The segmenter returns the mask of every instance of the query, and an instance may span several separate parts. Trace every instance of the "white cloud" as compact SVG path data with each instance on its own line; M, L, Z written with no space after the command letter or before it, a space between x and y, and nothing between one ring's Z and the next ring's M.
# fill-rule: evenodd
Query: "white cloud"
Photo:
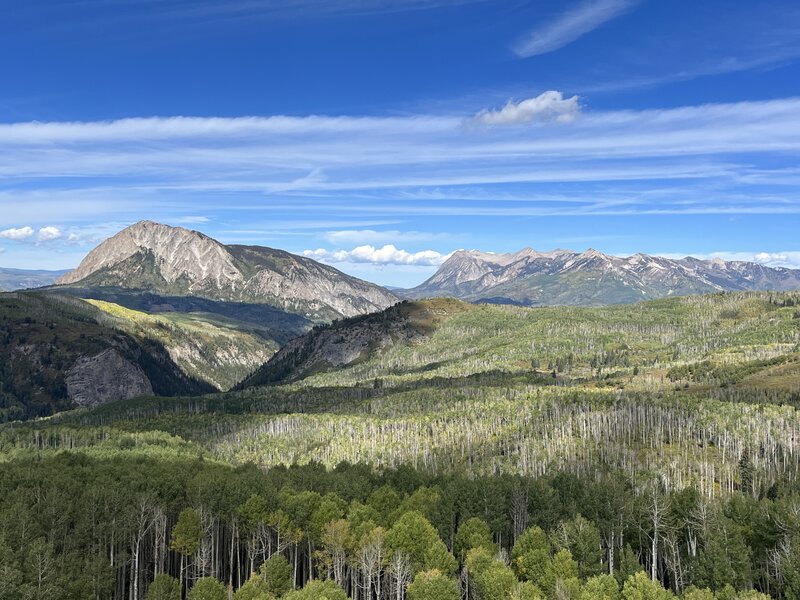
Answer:
M493 127L489 136L484 127L465 127L465 116L311 117L132 119L108 122L0 124L0 179L25 181L25 186L8 186L0 192L0 227L14 227L36 213L56 222L85 223L100 219L136 220L144 215L170 222L182 215L259 211L276 217L280 209L301 221L349 220L342 228L378 225L364 220L381 218L381 225L407 214L505 215L589 214L800 213L800 199L793 188L776 189L775 184L797 186L797 174L778 167L800 150L800 97L773 100L625 111L585 111L567 127ZM531 117L529 106L512 102L507 109L483 112L484 119L502 122ZM407 245L405 238L375 238L329 244L346 248L366 243ZM564 201L553 199L553 183L584 183L583 189L560 187ZM321 230L337 227L326 223Z
M535 97L519 101L509 100L503 108L496 111L485 109L476 115L475 120L486 125L503 125L533 122L552 122L565 123L573 121L581 111L577 96L564 98L562 92L550 90Z
M515 44L513 48L516 54L522 57L529 57L554 51L576 40L586 34L596 29L605 23L627 12L636 3L631 0L586 0L575 8L567 11L554 20L530 32Z
M52 226L48 226L39 229L38 234L38 241L51 241L62 237L62 232L56 227Z
M186 216L177 218L175 222L183 224L202 224L210 222L209 218L205 216Z
M450 256L431 250L425 250L413 253L397 248L393 245L389 244L379 248L369 245L358 246L352 250L331 250L321 249L303 251L303 255L318 261L337 263L363 263L378 264L438 266Z
M11 228L1 231L0 232L0 237L13 240L22 240L27 239L34 235L34 229L29 226L25 226L20 228Z

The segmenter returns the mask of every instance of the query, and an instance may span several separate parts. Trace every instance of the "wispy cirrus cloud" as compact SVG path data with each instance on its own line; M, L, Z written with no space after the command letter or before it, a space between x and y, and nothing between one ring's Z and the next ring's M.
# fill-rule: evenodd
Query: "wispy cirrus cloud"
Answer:
M636 0L584 0L581 4L563 13L553 20L532 30L514 44L513 49L518 56L525 58L552 52L576 40L601 26L605 23L622 15L635 6Z
M189 215L178 217L175 221L182 224L202 224L210 222L211 219L209 217L196 215Z
M480 3L488 0L338 0L334 2L326 0L229 0L222 2L211 0L122 0L111 2L104 0L81 0L76 2L32 3L20 6L10 17L29 26L39 26L44 10L50 15L59 15L63 27L128 26L135 22L156 23L166 23L173 27L200 24L210 22L218 25L227 21L240 22L267 18L272 19L324 18L431 10Z
M409 242L416 243L453 238L452 234L414 231L385 230L379 231L368 229L362 229L360 230L346 230L330 231L324 234L323 238L333 244L339 245L351 243L360 244L373 244L390 241L394 243L405 242Z
M767 214L800 212L800 201L792 189L800 184L790 160L800 149L800 97L764 101L710 104L663 109L581 112L580 118L558 124L532 127L516 121L530 117L520 102L500 111L478 112L503 122L503 127L475 127L464 114L375 117L331 117L149 118L91 122L31 122L0 124L0 176L5 184L0 192L0 227L17 228L35 213L68 225L73 220L123 220L146 216L174 223L204 223L198 215L213 215L215 211L262 211L266 215L330 222L344 219L353 224L390 223L412 214L467 215L682 214ZM351 244L405 244L407 239L352 239ZM51 223L31 223L41 228Z
M307 250L303 252L304 256L327 263L369 263L379 265L390 265L438 266L450 256L433 250L426 250L415 252L410 252L397 248L393 245L389 244L379 248L369 245L359 246L351 250L329 250L325 249Z

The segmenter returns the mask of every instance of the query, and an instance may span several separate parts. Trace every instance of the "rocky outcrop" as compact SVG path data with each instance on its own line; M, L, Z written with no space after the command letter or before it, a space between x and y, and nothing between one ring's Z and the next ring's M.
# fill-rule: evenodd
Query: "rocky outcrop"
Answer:
M388 349L398 343L413 344L431 335L441 322L458 313L474 309L474 305L467 304L450 298L440 298L433 300L399 303L381 312L339 321L330 326L316 327L310 332L289 342L256 372L238 385L238 389L267 384L296 380L317 372L351 365Z
M190 291L194 288L201 289L208 287L236 289L244 278L234 263L234 259L222 244L198 232L148 221L141 221L135 225L124 229L92 250L76 269L61 277L57 282L63 284L74 283L87 277L96 271L116 265L144 250L151 252L166 283L173 283L182 279L186 281Z
M117 400L122 400L144 395L153 395L153 389L150 381L139 365L127 360L115 349L110 348L94 356L79 358L66 374L65 380L69 397L76 404L82 406L93 406Z
M317 321L324 321L379 311L397 302L397 297L384 288L347 275L330 266L280 250L256 246L224 245L198 232L147 221L142 221L125 229L102 243L88 254L78 268L60 278L58 284L95 288L117 288L134 289L170 296L194 296L224 301L266 304Z

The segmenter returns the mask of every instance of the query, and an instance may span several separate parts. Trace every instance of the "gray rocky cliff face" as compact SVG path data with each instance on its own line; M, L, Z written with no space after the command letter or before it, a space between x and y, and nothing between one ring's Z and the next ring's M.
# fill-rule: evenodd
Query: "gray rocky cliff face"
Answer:
M77 268L59 279L57 283L65 285L76 284L91 287L120 287L170 295L200 296L217 300L267 304L318 321L359 315L381 310L397 302L398 298L384 288L345 274L330 266L280 250L255 246L226 246L198 232L147 221L142 221L125 229L102 243L90 252Z
M150 381L140 366L122 357L117 350L110 348L94 356L79 358L66 374L65 379L69 398L79 406L93 406L117 400L122 400L144 395L153 395L153 389Z
M101 269L111 267L144 250L153 254L162 276L169 284L185 277L190 286L223 288L236 287L244 278L235 264L234 259L222 244L198 232L148 221L143 221L121 231L103 242L89 253L77 268L61 277L57 282L63 284L75 283Z

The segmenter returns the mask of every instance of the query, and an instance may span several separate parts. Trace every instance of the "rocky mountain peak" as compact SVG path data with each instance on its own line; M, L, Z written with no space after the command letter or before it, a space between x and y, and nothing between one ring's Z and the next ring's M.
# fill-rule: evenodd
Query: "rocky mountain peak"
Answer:
M131 225L103 242L89 253L77 268L59 279L60 284L77 284L81 286L123 288L174 296L199 296L217 300L265 304L315 320L324 320L367 313L389 307L398 299L382 287L349 276L329 266L280 250L257 246L227 246L199 232L146 220Z
M472 301L510 302L528 305L551 304L573 304L594 305L620 303L676 295L742 290L787 290L800 289L800 270L772 268L757 263L739 262L726 262L720 259L702 260L690 257L678 260L639 253L623 258L608 255L594 248L579 252L560 250L539 253L529 247L512 254L494 254L471 251L461 259L445 265L423 284L406 292L407 297L422 298L449 295Z
M151 254L159 272L166 282L173 283L183 278L191 289L196 286L221 288L238 284L243 278L233 258L223 245L199 232L146 220L131 225L103 242L88 254L78 268L59 279L58 283L67 284L79 281L100 270L115 266L137 254Z

